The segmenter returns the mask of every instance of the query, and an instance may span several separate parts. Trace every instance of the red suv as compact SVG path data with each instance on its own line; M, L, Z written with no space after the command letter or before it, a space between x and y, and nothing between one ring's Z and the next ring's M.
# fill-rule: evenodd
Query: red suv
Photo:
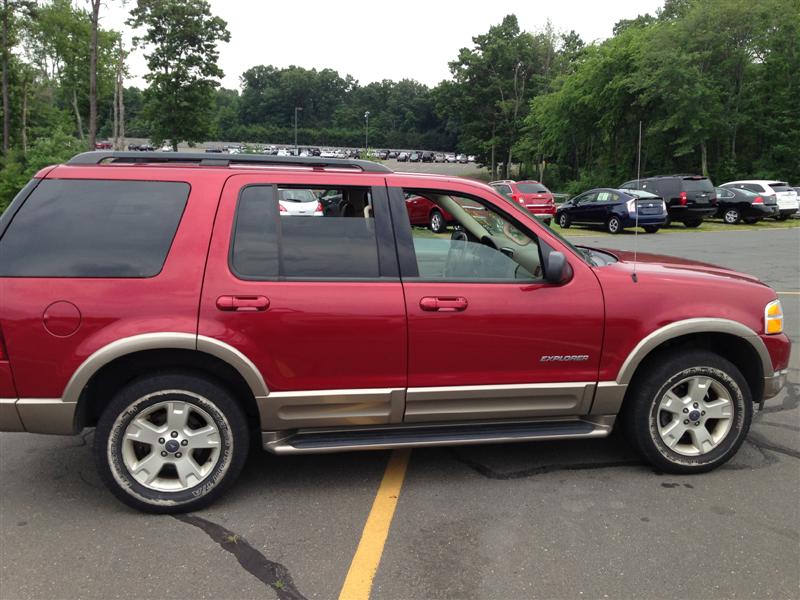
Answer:
M556 214L556 209L553 195L548 188L539 182L530 180L522 181L506 180L492 181L488 184L508 199L524 207L549 225Z
M95 426L94 453L101 476L118 499L153 513L194 510L218 497L240 473L253 436L269 452L289 454L439 445L606 437L618 422L644 457L664 472L705 472L727 461L745 440L755 405L776 394L784 384L790 349L776 292L754 278L710 265L640 254L635 276L631 254L574 247L517 205L504 201L486 184L434 175L393 173L384 166L359 160L243 155L220 157L182 153L90 152L38 173L0 218L0 430L70 435ZM342 196L352 210L320 216L280 212L280 191L288 189ZM405 194L423 195L459 224L448 239L410 226Z

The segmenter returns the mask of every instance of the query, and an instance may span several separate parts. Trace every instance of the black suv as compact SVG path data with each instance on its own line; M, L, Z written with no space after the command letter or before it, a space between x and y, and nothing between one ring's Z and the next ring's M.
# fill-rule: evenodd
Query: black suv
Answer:
M673 221L681 221L687 227L697 227L702 223L703 219L714 216L717 211L717 199L715 189L710 179L700 175L670 175L644 178L623 183L619 188L625 190L645 190L663 198L667 206L668 212L666 227Z

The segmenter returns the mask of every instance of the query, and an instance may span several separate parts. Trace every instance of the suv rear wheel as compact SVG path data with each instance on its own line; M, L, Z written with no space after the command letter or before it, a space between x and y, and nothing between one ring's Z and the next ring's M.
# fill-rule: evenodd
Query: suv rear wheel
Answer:
M753 408L749 387L737 367L727 360L711 352L695 350L650 363L647 372L637 380L631 390L623 416L628 438L645 458L657 468L669 473L688 474L710 471L724 463L733 456L745 439L751 423Z
M196 510L210 503L230 486L242 469L249 447L247 423L241 409L229 392L212 380L190 374L174 372L148 376L133 381L116 394L98 421L94 443L94 452L99 474L117 498L134 508L155 513L172 513Z

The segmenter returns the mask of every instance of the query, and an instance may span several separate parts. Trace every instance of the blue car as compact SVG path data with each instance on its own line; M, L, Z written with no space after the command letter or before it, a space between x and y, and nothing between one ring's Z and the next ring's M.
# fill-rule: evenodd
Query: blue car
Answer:
M665 224L667 217L666 205L661 197L645 191L607 188L596 188L583 193L562 204L556 211L556 222L564 229L569 228L572 224L601 225L610 233L617 234L627 227L636 227L638 212L638 225L648 233L655 233Z

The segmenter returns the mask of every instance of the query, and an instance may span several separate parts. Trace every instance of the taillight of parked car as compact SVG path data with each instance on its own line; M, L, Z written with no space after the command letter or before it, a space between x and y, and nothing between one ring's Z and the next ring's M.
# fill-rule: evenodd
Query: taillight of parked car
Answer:
M283 205L279 204L279 212L287 212L287 210Z
M316 208L316 212L323 212L323 205L318 200Z
M753 200L753 204L763 204L763 198L760 196L755 196L757 197Z
M636 201L637 200L633 199L627 202L627 207L629 214L634 215L636 214Z
M680 193L680 204L684 206L687 204L688 200L687 196L687 192L683 191L681 192Z

